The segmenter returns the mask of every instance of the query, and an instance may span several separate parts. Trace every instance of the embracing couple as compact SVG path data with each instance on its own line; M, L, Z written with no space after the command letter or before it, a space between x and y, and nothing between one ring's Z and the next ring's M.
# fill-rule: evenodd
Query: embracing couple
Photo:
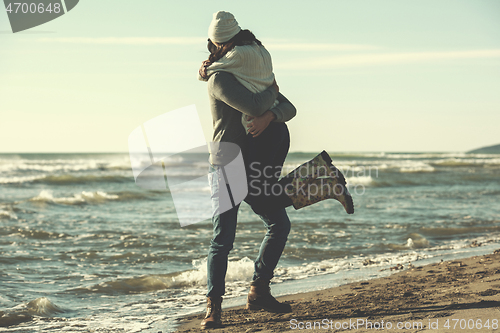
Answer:
M285 208L291 206L298 209L329 198L338 199L349 215L354 212L352 198L347 190L345 179L339 170L334 167L325 151L280 179L281 170L288 152L290 140L288 129L285 123L295 116L296 110L290 101L280 92L272 71L271 56L258 39L248 30L242 30L231 13L220 11L214 14L208 33L209 58L203 62L199 70L199 79L207 82L214 131L212 142L236 144L241 150L245 164L249 192L245 200L264 223L267 230L255 262L255 269L250 288L246 308L250 310L264 309L271 312L291 312L290 305L276 300L270 293L270 281L285 246L291 226ZM222 327L221 312L222 296L225 292L225 278L228 262L228 255L233 246L236 229L239 203L232 208L212 216L213 233L207 261L207 313L201 324L202 328L213 328ZM219 211L219 184L224 177L224 153L213 149L210 153L210 180L214 213Z

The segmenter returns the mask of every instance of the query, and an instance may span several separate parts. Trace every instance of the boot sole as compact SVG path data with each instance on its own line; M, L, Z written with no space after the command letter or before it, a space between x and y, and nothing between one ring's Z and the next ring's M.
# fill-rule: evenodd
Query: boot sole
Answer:
M213 324L209 325L201 325L200 328L204 330L207 329L223 328L226 327L222 324Z
M344 176L339 169L334 166L332 162L332 160L328 153L324 150L321 153L321 157L328 163L332 166L330 168L335 172L337 173L340 182L345 188L346 186L346 181ZM343 196L345 200L346 204L344 207L348 215L349 214L353 214L354 212L354 204L352 198L352 196L344 193ZM347 188L346 191L347 193Z
M347 214L353 214L354 212L354 205L352 197L348 191L346 186L343 186L343 190L341 195L337 196L339 197L334 199L336 199L342 204Z
M353 214L354 212L354 204L352 198L353 197L349 195L345 195L345 197L346 207L344 207L348 215L349 214Z
M250 310L263 310L274 313L291 313L292 311L291 309L286 311L277 311L273 309L261 306L251 304L247 303L245 309Z

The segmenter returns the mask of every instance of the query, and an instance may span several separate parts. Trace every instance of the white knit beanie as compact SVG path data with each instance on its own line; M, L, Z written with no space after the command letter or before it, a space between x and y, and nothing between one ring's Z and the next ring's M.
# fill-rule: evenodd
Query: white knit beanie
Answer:
M219 43L223 43L228 41L238 33L242 31L232 13L223 11L219 11L213 14L213 19L209 27L208 33L208 37L214 42Z

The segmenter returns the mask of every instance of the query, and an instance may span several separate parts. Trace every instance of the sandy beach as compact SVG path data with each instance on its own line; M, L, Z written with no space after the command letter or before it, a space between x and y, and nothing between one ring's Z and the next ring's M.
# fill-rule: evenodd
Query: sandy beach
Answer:
M399 267L398 272L387 277L348 284L339 287L314 292L285 296L278 299L291 304L294 313L284 314L275 314L262 311L248 311L242 307L223 309L224 328L209 330L215 332L293 332L307 330L340 332L345 331L357 332L388 331L421 332L492 332L498 330L500 317L500 249L493 254L437 263L424 266L409 266ZM204 315L200 313L183 319L177 332L193 332L200 331L199 324Z

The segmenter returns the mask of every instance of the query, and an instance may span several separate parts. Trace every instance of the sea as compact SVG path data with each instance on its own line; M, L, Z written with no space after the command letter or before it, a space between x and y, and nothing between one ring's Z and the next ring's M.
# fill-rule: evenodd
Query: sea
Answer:
M174 332L182 316L203 312L206 300L206 259L212 231L209 218L181 228L172 196L168 189L148 189L136 185L129 155L125 153L67 153L63 154L0 154L0 332ZM293 226L286 247L276 270L271 288L275 296L323 289L357 281L390 275L402 269L440 261L491 253L500 247L500 155L446 152L402 153L366 153L330 153L333 162L344 174L354 199L355 213L348 216L340 203L332 199L298 210L286 208ZM266 230L262 222L244 202L239 210L237 236L229 260L224 308L244 304L253 270L253 263ZM205 154L190 158L166 158L163 162L169 167L169 178L207 174ZM186 204L199 207L204 196L195 194L209 192L208 182L201 176L197 185L188 189L194 194L185 196ZM285 172L316 156L317 153L290 153L285 163Z

